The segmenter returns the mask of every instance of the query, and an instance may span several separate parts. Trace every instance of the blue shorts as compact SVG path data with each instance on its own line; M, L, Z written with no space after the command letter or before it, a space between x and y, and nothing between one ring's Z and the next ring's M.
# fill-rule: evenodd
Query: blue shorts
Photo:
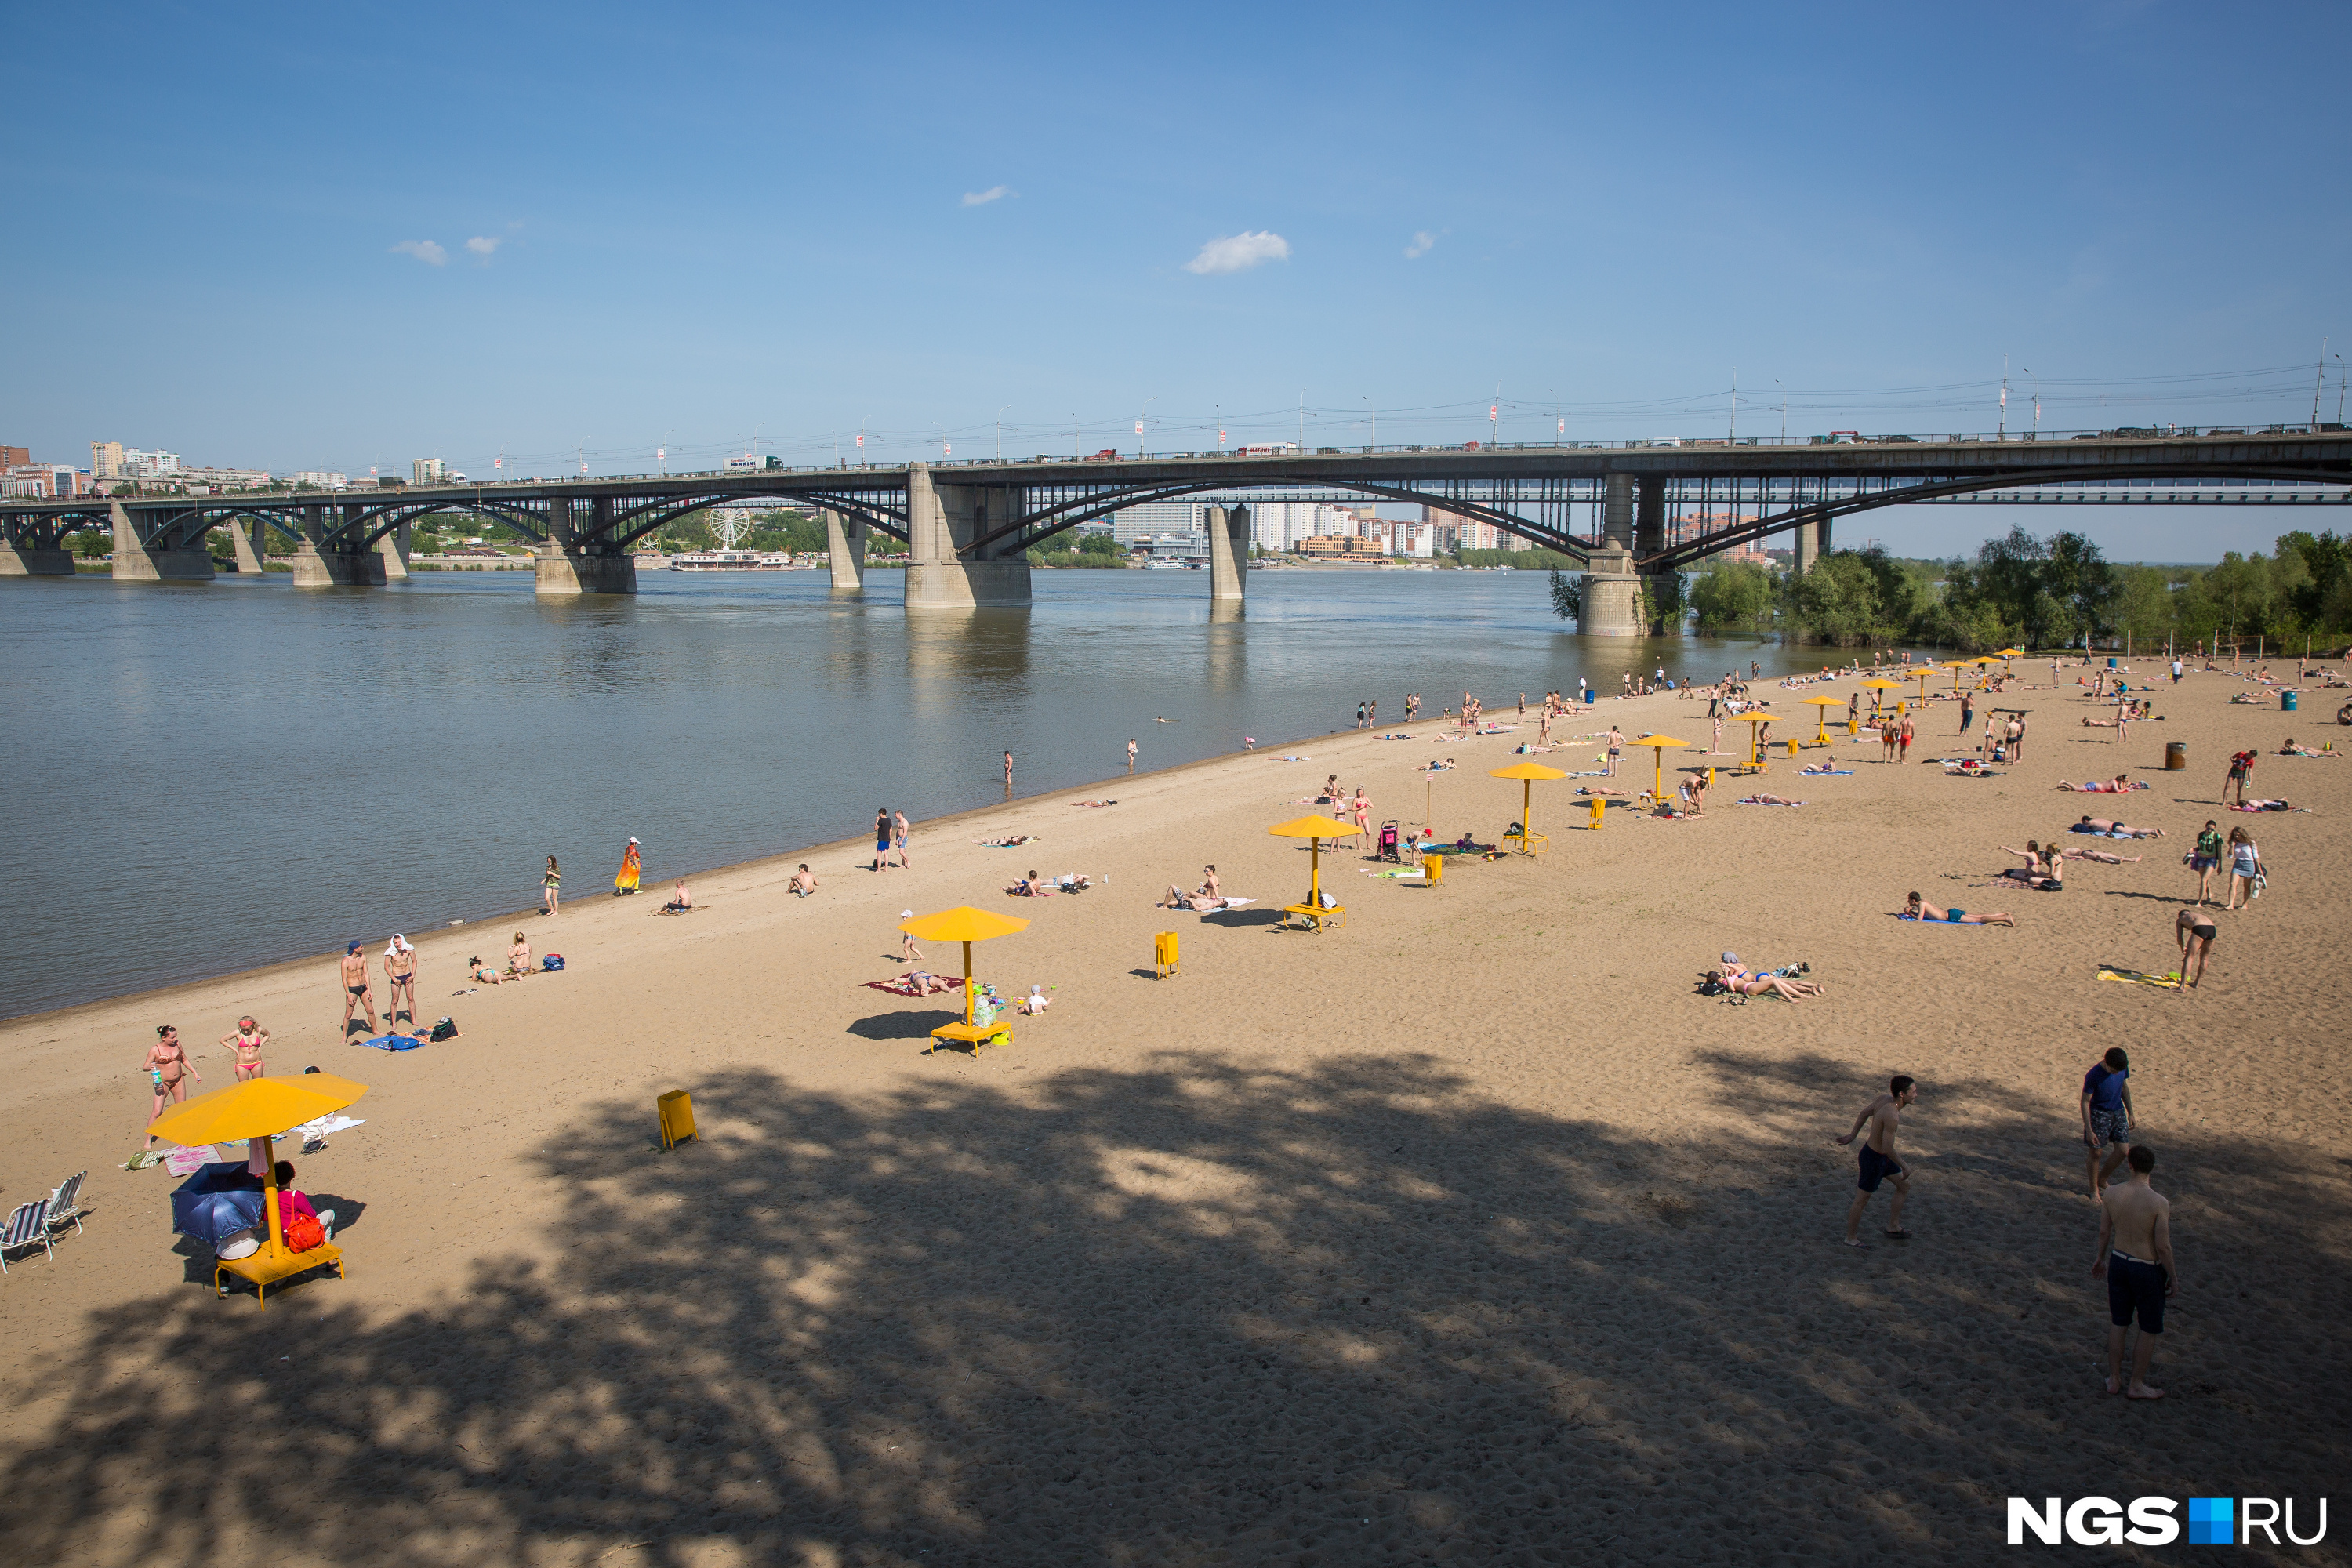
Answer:
M2136 1314L2142 1332L2160 1334L2166 1301L2166 1272L2159 1264L2129 1258L2119 1252L2111 1252L2108 1271L2108 1289L2111 1321L2115 1327L2128 1327Z
M1882 1154L1865 1144L1859 1152L1859 1188L1865 1193L1875 1192L1882 1181L1888 1177L1899 1177L1907 1173L1895 1158Z

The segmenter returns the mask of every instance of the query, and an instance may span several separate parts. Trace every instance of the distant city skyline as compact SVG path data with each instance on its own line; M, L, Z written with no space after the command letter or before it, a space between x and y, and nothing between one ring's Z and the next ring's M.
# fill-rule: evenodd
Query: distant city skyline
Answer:
M2329 95L2280 90L2279 39L2320 60L2352 42L2343 8L2289 5L2242 28L2179 4L2074 9L2038 16L2030 37L1903 11L1809 14L1696 6L1671 28L1623 9L1507 6L1462 29L1399 5L1325 16L1213 6L1185 22L1045 8L1009 20L922 5L893 14L461 8L425 0L388 30L368 13L320 13L293 31L262 10L22 13L15 42L25 58L104 58L110 112L93 116L75 73L25 72L0 109L26 209L75 215L10 249L14 361L40 368L0 401L0 439L78 467L93 439L177 452L203 467L399 474L427 455L478 479L713 468L750 451L800 463L1216 447L1696 437L2026 430L2305 422L2345 397L2347 239ZM2065 513L2119 555L2180 559L2269 545L2264 514L2186 510ZM1949 551L2034 514L1955 508L1887 513L1882 531L1908 552ZM1295 90L1302 60L1328 79L1411 89L1349 104ZM398 114L346 112L356 74L398 89ZM2185 213L2180 192L2219 187L2246 220ZM1053 88L972 105L971 83L1019 78ZM1559 71L1568 60L1670 62L1671 69ZM824 62L775 91L777 61ZM221 82L268 80L229 110Z

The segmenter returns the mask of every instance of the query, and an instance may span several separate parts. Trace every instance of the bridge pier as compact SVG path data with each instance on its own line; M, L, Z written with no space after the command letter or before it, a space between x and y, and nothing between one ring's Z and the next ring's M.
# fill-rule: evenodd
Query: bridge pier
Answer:
M823 510L827 534L827 549L833 591L845 594L862 594L867 530L863 519L846 519L838 511L829 508Z
M315 542L306 539L299 545L292 562L292 583L297 588L323 588L345 586L382 586L386 580L383 558L375 552L321 552Z
M551 541L534 552L535 594L544 596L565 596L585 595L634 595L636 591L635 560L629 554L608 555L568 552Z
M410 524L403 521L393 531L381 537L376 545L382 560L384 580L389 581L405 581L411 575L406 563L410 546Z
M227 526L232 537L235 557L240 575L248 574L260 575L266 571L265 544L261 532L268 525L257 518L231 518Z
M58 575L70 576L76 574L72 552L63 548L0 544L0 576Z
M119 582L210 582L215 574L211 557L199 538L195 547L149 549L141 543L136 528L121 501L111 503L113 543L112 578ZM177 529L164 537L178 537Z
M1207 546L1212 603L1240 603L1244 597L1249 558L1251 519L1247 506L1231 508L1211 507L1207 514Z
M1031 602L1030 567L1023 556L982 557L959 555L958 549L1009 521L1015 492L996 487L934 484L927 463L908 463L906 482L909 550L905 602L908 608L1027 607ZM1001 516L991 512L992 498L1008 513Z
M1604 477L1601 543L1590 553L1587 571L1581 580L1578 629L1582 636L1633 637L1642 635L1641 579L1635 571L1633 549L1635 512L1633 476L1613 471Z

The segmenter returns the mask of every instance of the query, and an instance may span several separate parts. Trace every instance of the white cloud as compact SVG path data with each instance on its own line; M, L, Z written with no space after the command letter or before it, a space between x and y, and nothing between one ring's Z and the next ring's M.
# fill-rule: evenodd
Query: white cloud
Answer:
M1402 253L1407 259L1416 258L1429 252L1437 242L1438 235L1430 231L1416 231L1411 243Z
M480 257L488 258L504 241L499 237L488 237L478 236L467 239L465 243L466 249Z
M404 240L391 247L392 252L409 255L432 266L439 267L446 263L446 254L443 247L434 241L428 240Z
M1207 242L1192 260L1185 264L1185 269L1199 275L1230 274L1248 269L1269 260L1288 260L1291 247L1286 239L1271 231L1245 232Z
M990 204L1009 196L1017 196L1018 193L1004 184L998 184L983 192L964 194L961 198L961 206L971 207Z

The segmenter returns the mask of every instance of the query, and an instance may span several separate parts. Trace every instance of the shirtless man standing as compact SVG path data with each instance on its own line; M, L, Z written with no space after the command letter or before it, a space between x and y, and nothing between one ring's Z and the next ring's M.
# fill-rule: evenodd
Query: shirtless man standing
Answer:
M1908 1193L1908 1174L1895 1156L1895 1142L1903 1109L1916 1100L1917 1093L1914 1078L1897 1074L1890 1079L1889 1092L1877 1097L1858 1113L1851 1131L1833 1140L1840 1147L1852 1144L1866 1125L1869 1131L1859 1152L1859 1190L1849 1207L1843 1240L1850 1247L1865 1249L1868 1245L1858 1237L1859 1224L1871 1197L1883 1180L1892 1179L1895 1188L1885 1237L1897 1242L1911 1239L1912 1234L1901 1226L1901 1216Z
M2164 1393L2146 1382L2155 1338L2160 1335L2165 1304L2178 1291L2179 1280L2168 1227L2168 1201L2154 1192L2148 1179L2155 1162L2154 1151L2143 1144L2132 1146L2127 1163L2132 1173L2126 1182L2109 1185L2103 1194L2101 1226L2091 1275L2107 1281L2110 1318L2106 1392L2141 1400L2160 1399ZM2141 1331L2127 1386L2122 1378L2126 1341L2135 1314Z
M370 966L359 942L352 942L340 963L341 983L346 993L346 1008L343 1022L343 1033L347 1037L354 1009L363 1005L368 1035L373 1035L376 1026L370 985Z
M414 985L417 966L416 952L402 933L394 933L383 954L388 987L386 1019L388 1026L403 1016L403 996L406 999L405 1015L413 1026L417 1017Z

